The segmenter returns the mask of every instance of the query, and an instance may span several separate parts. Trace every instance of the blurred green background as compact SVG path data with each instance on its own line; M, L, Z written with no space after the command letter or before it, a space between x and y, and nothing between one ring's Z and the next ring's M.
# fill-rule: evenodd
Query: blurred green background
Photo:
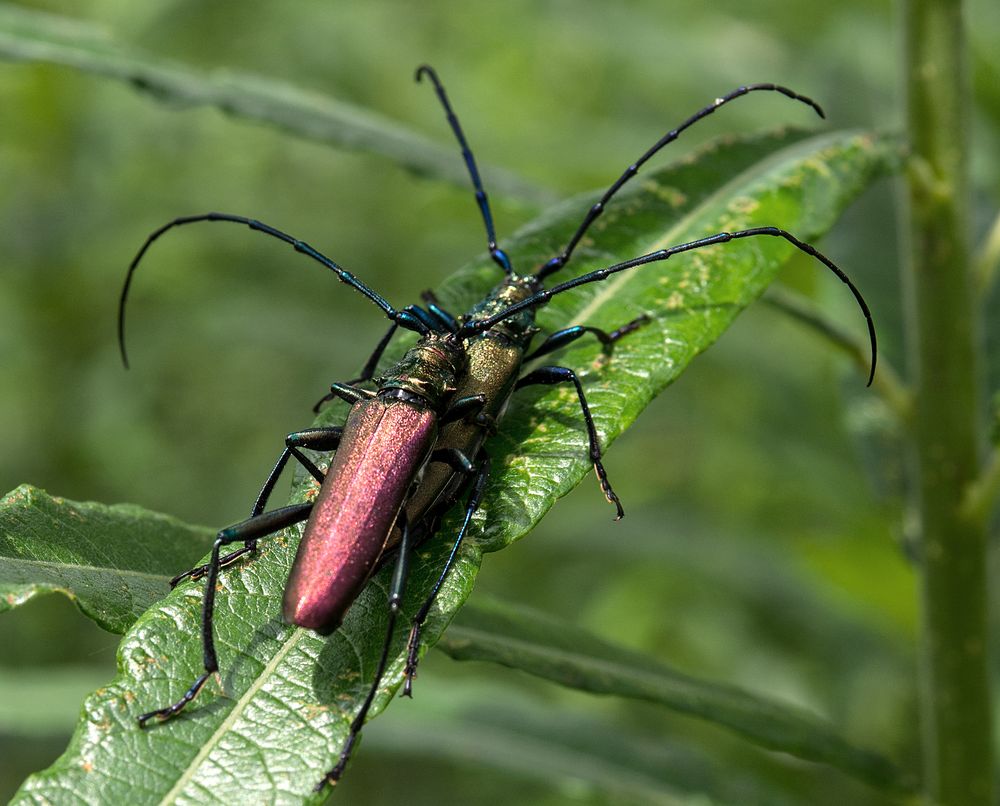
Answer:
M72 499L138 503L198 523L221 526L244 517L287 432L311 422L310 407L332 381L353 375L385 327L377 312L290 250L234 227L194 226L159 243L134 285L130 322L132 371L121 369L114 334L115 307L127 263L148 232L175 215L220 210L257 217L313 243L402 306L483 249L483 232L470 191L418 178L378 157L340 152L206 109L173 109L120 84L57 67L0 64L0 318L2 489L28 482ZM630 514L615 526L593 484L584 483L515 549L487 558L478 589L555 613L687 671L804 705L836 722L847 736L916 767L915 594L900 496L901 462L886 413L851 368L818 337L758 304L610 450L606 464ZM900 121L894 5L866 0L804 5L783 0L681 2L331 3L103 1L22 4L95 22L142 51L204 69L228 67L275 78L374 110L451 147L451 137L430 88L412 83L414 66L426 60L440 71L480 162L512 170L556 199L605 185L663 132L718 95L750 80L782 82L823 102L831 127L896 128ZM627 752L738 787L763 787L766 802L877 803L879 796L833 771L768 755L715 728L645 705L581 696L502 669L456 663L434 652L425 661L416 700L372 724L337 798L350 803L632 802L642 796L609 793L566 770L516 760L521 711L553 732L615 729L608 742ZM0 618L0 797L62 752L84 693L113 676L115 640L53 597ZM823 245L864 290L876 317L883 356L902 367L893 187L883 182L857 203ZM988 0L969 3L976 91L973 168L979 233L1000 199L997 135L1000 128L1000 7ZM787 101L762 95L739 101L700 125L657 159L659 165L713 136L813 120ZM862 326L840 285L795 259L786 279L860 334ZM500 239L533 216L532 205L492 193ZM474 760L444 742L445 731L458 731ZM3 706L35 698L38 711Z

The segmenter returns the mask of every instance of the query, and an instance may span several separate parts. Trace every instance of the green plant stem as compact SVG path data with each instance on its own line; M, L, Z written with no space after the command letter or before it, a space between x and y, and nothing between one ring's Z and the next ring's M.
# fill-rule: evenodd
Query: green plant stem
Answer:
M992 804L992 743L987 644L986 530L982 521L965 516L961 505L965 492L978 476L980 441L977 380L978 311L973 302L973 278L969 258L969 215L966 156L968 91L961 0L906 0L903 4L905 38L904 65L907 101L907 126L913 156L907 178L907 222L908 265L904 271L908 295L906 332L915 380L915 496L922 529L922 679L921 702L925 787L930 799L944 806L968 806Z

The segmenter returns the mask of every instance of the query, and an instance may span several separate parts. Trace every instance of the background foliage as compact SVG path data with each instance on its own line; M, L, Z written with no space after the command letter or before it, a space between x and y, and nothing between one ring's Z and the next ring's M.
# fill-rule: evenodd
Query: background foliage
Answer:
M195 229L164 243L140 279L133 310L132 372L121 371L113 339L114 307L125 264L146 232L176 214L216 209L254 215L320 245L397 301L411 300L482 248L481 233L468 190L418 179L377 157L344 154L204 109L168 109L126 87L56 68L6 65L0 70L2 247L0 354L5 375L0 414L2 490L26 481L73 499L134 502L196 523L225 524L243 517L284 433L310 421L308 408L331 378L349 376L384 325L335 282L237 230ZM884 410L828 345L765 306L756 306L616 443L607 462L630 517L613 527L601 498L586 484L561 503L520 547L488 557L477 588L554 613L695 674L761 691L826 715L857 743L882 748L906 764L915 762L915 593L899 496L899 458ZM803 10L786 2L716 3L711 7L631 3L626 14L597 4L513 3L457 11L447 4L374 3L344 11L321 4L35 3L34 6L99 21L136 48L208 69L223 66L286 80L392 117L450 147L449 135L428 89L409 81L415 64L430 60L443 75L481 161L516 171L543 198L602 186L664 130L718 94L745 81L776 80L819 98L835 128L899 125L890 5L852 2ZM787 764L710 727L640 704L589 698L482 664L457 664L433 652L424 663L417 700L372 725L339 795L350 802L435 801L446 790L456 802L607 800L573 765L543 764L513 752L525 735L492 706L510 696L537 723L539 743L609 720L640 754L675 753L678 765L717 778L698 753L706 749L726 778L763 780L792 799L864 802L878 797L831 770ZM115 642L56 598L38 601L0 620L1 794L62 751L81 696L112 676ZM899 367L899 307L890 190L883 184L861 201L823 245L851 272L874 308L885 356ZM995 142L1000 117L995 42L1000 14L986 3L972 4L977 142ZM674 146L673 158L711 135L809 119L776 99L757 97L736 103ZM849 323L854 315L841 290L798 262L786 279ZM973 154L981 230L999 197L996 151ZM500 231L507 234L532 215L533 207L494 195ZM461 744L483 748L472 762L453 764ZM59 696L22 697L33 686Z

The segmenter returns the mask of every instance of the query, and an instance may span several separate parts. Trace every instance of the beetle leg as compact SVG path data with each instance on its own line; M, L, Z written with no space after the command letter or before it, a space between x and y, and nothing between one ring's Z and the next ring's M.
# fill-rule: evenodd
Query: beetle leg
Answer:
M566 346L587 333L593 334L600 342L605 356L610 356L615 342L623 336L634 331L644 324L649 321L649 317L643 314L610 333L594 327L578 325L558 331L548 336L538 348L524 358L525 362L553 352Z
M364 366L359 376L346 384L352 386L371 380L382 356L398 327L397 323L393 322L387 332L380 341ZM318 413L323 404L338 397L336 393L331 391L322 397L312 408L314 413Z
M412 685L419 660L418 656L422 626L456 558L460 546L471 522L472 517L479 507L485 482L489 475L491 462L489 456L482 452L483 457L466 506L464 520L444 566L429 595L413 619L408 644L407 660L404 672L405 677L403 696L412 697Z
M471 461L461 450L454 448L441 448L433 451L430 456L429 461L447 464L453 471L469 475L473 473L475 468Z
M617 495L612 488L601 460L601 453L595 425L580 380L574 371L568 368L553 366L546 366L535 370L520 379L514 389L537 384L552 385L565 382L573 382L577 392L589 437L589 455L602 490L608 501L616 506L617 512L616 521L624 517L624 510Z
M371 399L375 397L375 392L345 384L337 382L331 384L331 394L334 398L338 397L353 405L356 403Z
M285 448L265 482L252 510L251 517L255 517L263 512L275 485L290 456L294 456L299 463L321 484L325 476L299 449L331 452L336 450L342 437L343 427L339 426L309 428L286 435Z
M312 502L286 507L261 514L222 530L218 534L214 543L210 562L207 569L207 580L202 609L202 632L204 672L194 682L182 697L170 706L145 713L137 718L141 729L151 718L164 721L174 716L195 698L210 676L218 672L218 663L213 634L214 605L218 575L222 566L220 552L223 546L240 541L246 543L273 534L289 526L307 519L313 506Z
M463 419L474 414L481 414L486 402L486 397L482 394L475 394L459 398L454 401L443 414L440 421L442 425L451 422Z
M327 783L336 784L345 769L354 745L363 726L386 669L393 638L395 625L402 603L408 576L410 556L412 547L405 511L401 511L399 518L399 524L401 531L401 540L388 596L388 620L385 637L380 658L372 684L363 704L351 723L346 741L336 764L317 785L314 791L321 791Z
M458 320L451 314L442 308L440 303L434 291L430 289L425 289L420 295L422 300L426 305L429 312L437 319L450 331L454 333L458 331Z
M343 429L339 426L312 428L292 433L286 436L284 449L264 484L251 512L250 518L258 517L263 511L280 475L287 463L292 455L320 484L324 477L322 472L304 455L297 449L302 448L320 451L334 451L339 443ZM256 539L247 539L243 547L220 558L220 567L226 567L244 555L253 555L256 550ZM174 577L170 582L171 589L186 579L198 580L208 572L208 565L206 564L191 569Z

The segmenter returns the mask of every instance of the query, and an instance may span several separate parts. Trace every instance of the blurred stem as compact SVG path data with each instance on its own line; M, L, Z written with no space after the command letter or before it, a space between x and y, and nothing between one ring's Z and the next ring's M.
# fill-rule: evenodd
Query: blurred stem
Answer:
M981 520L965 517L961 502L978 475L980 444L977 377L979 314L973 300L974 281L967 243L970 229L966 157L968 90L961 0L904 0L902 7L905 36L904 65L907 102L907 127L912 153L906 184L907 210L904 234L908 261L903 273L908 294L906 330L915 383L914 435L916 508L920 515L922 543L922 675L921 706L925 786L930 799L943 806L990 805L993 774L990 697L987 658L986 527Z
M772 284L762 299L780 311L815 330L848 355L855 363L863 377L868 377L870 356L868 341L857 338L824 314L822 310L806 297L785 287ZM893 367L881 356L872 386L877 390L901 423L908 423L912 413L912 394L906 387Z

